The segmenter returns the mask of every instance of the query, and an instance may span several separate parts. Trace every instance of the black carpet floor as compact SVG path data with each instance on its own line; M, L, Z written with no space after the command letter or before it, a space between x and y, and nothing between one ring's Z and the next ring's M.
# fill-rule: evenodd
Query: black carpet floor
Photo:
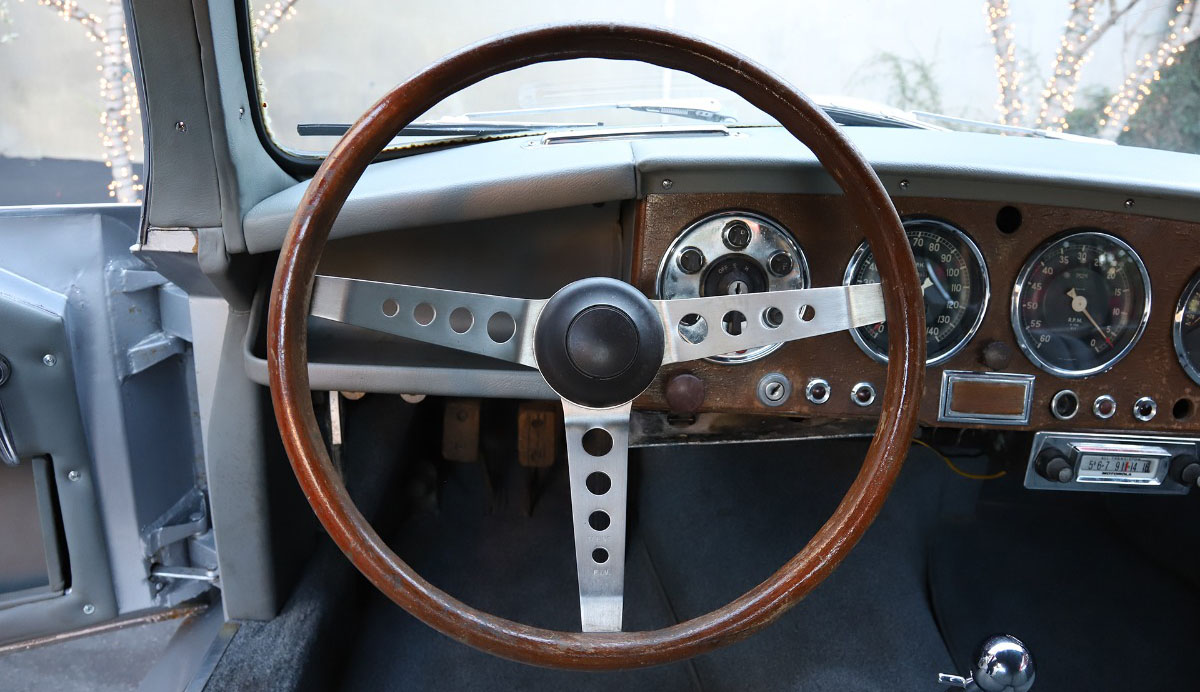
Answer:
M685 663L620 673L572 673L533 668L493 658L440 636L377 594L369 595L357 638L342 671L343 689L466 690L769 690L858 691L935 690L937 673L954 670L935 622L926 589L927 542L940 519L943 494L977 494L979 483L954 476L928 451L915 448L879 520L838 570L807 599L766 630L742 642ZM631 461L633 501L626 579L625 629L659 628L718 607L755 585L798 551L830 514L852 479L867 445L863 440L640 450ZM440 478L438 509L409 516L390 541L403 557L435 584L475 607L537 626L578 631L579 621L566 477L561 465L553 471L531 516L495 511L477 482L478 468L463 464Z
M1017 478L990 485L973 521L950 521L937 529L931 551L930 582L936 612L956 663L967 666L980 639L1002 630L1017 635L1033 651L1037 670L1036 692L1083 690L1090 692L1169 692L1198 689L1195 664L1189 653L1200 649L1200 596L1196 555L1197 498L1076 493L1033 492L1022 489Z

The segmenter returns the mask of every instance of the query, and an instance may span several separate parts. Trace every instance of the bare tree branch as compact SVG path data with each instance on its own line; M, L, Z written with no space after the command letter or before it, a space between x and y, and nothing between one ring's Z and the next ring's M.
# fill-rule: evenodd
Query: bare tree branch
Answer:
M1155 49L1136 61L1134 70L1126 79L1122 87L1111 99L1099 121L1100 127L1099 136L1115 141L1127 129L1130 119L1136 114L1145 98L1150 92L1150 86L1161 78L1162 72L1179 62L1179 54L1198 39L1197 12L1198 0L1178 0L1173 10L1169 12L1159 41Z

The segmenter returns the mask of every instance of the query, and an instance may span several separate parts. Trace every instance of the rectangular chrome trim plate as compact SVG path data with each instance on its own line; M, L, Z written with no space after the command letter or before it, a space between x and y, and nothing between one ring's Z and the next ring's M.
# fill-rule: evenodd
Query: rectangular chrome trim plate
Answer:
M986 373L967 371L954 371L948 370L943 372L939 408L938 420L942 422L1023 425L1030 422L1035 377L1032 375L1003 373ZM975 411L966 411L956 407L953 395L954 385L961 382L975 382L1024 387L1023 410L1019 413L1009 414L987 413Z

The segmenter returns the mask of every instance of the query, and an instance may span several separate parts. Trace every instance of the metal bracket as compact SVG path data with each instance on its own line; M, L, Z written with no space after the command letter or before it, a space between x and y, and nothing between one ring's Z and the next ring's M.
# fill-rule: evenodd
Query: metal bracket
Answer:
M221 586L206 496L202 490L194 488L178 501L161 517L144 530L142 538L151 588L157 605L172 606L193 598L214 587Z

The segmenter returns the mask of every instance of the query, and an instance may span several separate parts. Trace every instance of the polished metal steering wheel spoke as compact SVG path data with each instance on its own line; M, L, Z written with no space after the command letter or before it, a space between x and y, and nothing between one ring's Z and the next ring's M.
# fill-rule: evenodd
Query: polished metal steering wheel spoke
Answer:
M318 275L315 280L310 314L317 317L534 367L533 335L536 322L546 300L532 300L329 276Z
M563 399L573 522L582 627L583 632L619 632L622 626L627 504L629 422L632 403L605 409L587 408Z
M882 284L853 285L698 298L652 301L662 320L666 336L663 364L703 358L875 324L885 319Z

